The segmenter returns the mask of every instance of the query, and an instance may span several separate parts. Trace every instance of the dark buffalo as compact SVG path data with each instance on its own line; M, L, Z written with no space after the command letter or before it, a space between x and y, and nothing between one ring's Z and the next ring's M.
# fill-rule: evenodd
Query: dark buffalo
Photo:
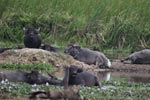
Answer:
M131 61L132 64L150 64L150 50L148 49L144 49L146 50L142 50L134 53L130 55L126 58L120 61L122 61L123 62L127 60Z
M69 45L65 51L64 51L65 53L70 55L76 59L85 63L90 64L94 64L98 67L105 67L109 68L111 66L111 62L110 61L103 53L96 51L91 50L87 48L82 48L78 46L74 45Z
M13 48L0 48L0 53L4 53L3 52L11 49Z
M18 45L19 46L17 46L14 48L4 47L6 48L0 48L0 53L2 53L8 50L13 49L22 49L22 47Z
M39 33L40 29L35 29L31 28L27 29L24 28L25 34L24 39L24 43L25 47L30 48L39 48L41 45L42 39Z
M99 81L98 83L97 77L90 73L82 70L83 69L76 67L78 66L71 65L69 69L67 66L66 71L65 73L68 73L70 75L64 74L68 76L64 76L67 77L68 77L68 85L76 85L91 86L99 86Z
M5 80L7 79L8 81L13 82L25 82L31 84L44 84L48 83L54 85L60 85L61 83L61 81L56 78L51 76L47 77L42 75L37 71L32 71L29 73L30 72L18 71L16 72L0 72L0 81Z
M53 46L49 44L45 44L41 46L41 49L53 52L59 52L60 51L59 48Z

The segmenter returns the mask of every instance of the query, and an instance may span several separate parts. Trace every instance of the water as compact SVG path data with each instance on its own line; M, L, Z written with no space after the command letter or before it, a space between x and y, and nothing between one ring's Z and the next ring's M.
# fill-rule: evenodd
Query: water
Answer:
M104 72L99 72L97 75L98 79L100 82L105 81L116 80L117 81L121 80L119 81L135 82L140 83L138 82L145 83L150 83L150 74L148 73L138 73L124 72L120 72L114 71L116 72L112 72L106 71L108 72L102 71ZM55 76L61 79L63 79L64 75L64 71L62 70L60 70L56 72L52 75L57 75Z
M124 80L130 82L135 82L140 83L138 82L143 83L150 83L150 74L148 73L138 73L124 72L111 72L111 75L110 80Z
M120 81L135 82L140 83L138 82L145 83L150 83L150 73L137 73L133 72L135 73L127 72L119 72L115 71L113 72L105 71L101 71L103 72L98 72L97 76L99 81L101 82L104 81L109 81L114 80L119 81L120 79ZM62 80L64 76L64 70L62 69L58 69L56 72L52 73L51 74ZM0 70L3 71L9 71L7 70Z

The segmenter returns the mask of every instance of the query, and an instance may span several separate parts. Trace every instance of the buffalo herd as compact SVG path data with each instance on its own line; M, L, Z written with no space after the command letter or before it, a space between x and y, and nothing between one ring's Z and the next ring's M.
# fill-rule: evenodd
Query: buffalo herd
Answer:
M76 65L73 65L65 67L65 72L64 79L62 80L60 80L53 76L49 74L47 75L49 76L44 76L41 74L36 70L34 70L30 72L19 71L15 72L0 72L0 81L7 79L8 81L17 82L25 82L31 84L43 84L48 83L54 85L67 85L65 84L72 85L92 86L100 86L97 77L89 72L85 71L84 71ZM90 49L81 47L80 46L75 44L70 44L72 45L69 45L65 48L64 53L71 56L75 59L79 61L83 62L90 65L93 64L98 68L109 68L111 67L111 63L104 53ZM39 33L40 29L36 29L32 28L26 29L25 28L23 29L25 34L24 37L24 46L27 48L37 48L46 50L52 52L60 52L62 51L58 48L49 44L42 44L42 38L40 34ZM121 62L125 62L126 60L130 60L132 64L150 64L150 49L144 49L146 50L139 51L134 53L130 55L126 58L121 60ZM13 48L0 48L0 53L2 53L7 50L8 50ZM16 49L21 49L21 47L16 47Z

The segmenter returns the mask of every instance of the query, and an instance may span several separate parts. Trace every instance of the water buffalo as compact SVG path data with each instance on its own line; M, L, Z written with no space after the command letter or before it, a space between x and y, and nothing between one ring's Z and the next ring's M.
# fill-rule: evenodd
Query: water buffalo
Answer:
M68 81L68 85L76 85L91 86L100 86L96 76L95 76L92 74L88 72L84 71L80 68L76 67L78 66L72 65L71 65L69 69L67 66L65 74L66 73L68 73L70 75L64 74L68 76L64 76L69 78Z
M59 52L59 48L53 46L49 44L45 44L41 46L41 49L53 52Z
M27 72L22 71L12 72L0 72L0 81L5 80L7 79L8 81L13 82L25 82L31 84L44 84L48 83L54 85L60 85L61 83L61 81L53 77L52 76L48 77L41 75L38 71L34 70L35 71Z
M15 48L5 47L4 48L0 48L0 53L2 53L8 50L15 49L21 49L23 48L19 45L18 44Z
M95 64L96 66L101 68L102 67L110 68L109 67L111 66L111 62L110 61L103 53L96 51L91 50L87 48L82 48L76 45L69 45L65 50L64 52L67 54L71 55L71 56L75 58L73 59L76 59L85 63L90 64Z
M132 64L150 64L150 49L144 49L146 50L142 50L134 53L130 55L126 58L121 60L121 62L123 62L127 60L131 61Z
M0 53L4 53L3 52L11 49L13 48L0 48Z
M25 28L23 29L25 33L24 39L24 43L25 47L30 48L39 48L41 45L42 39L39 33L40 29L34 29L32 28L26 29Z

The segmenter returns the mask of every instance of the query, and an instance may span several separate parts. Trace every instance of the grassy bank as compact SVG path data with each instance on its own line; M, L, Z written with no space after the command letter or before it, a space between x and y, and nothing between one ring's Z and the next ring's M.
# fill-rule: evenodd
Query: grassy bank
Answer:
M18 70L23 70L28 71L35 70L39 70L44 72L48 71L49 72L54 72L56 68L50 64L42 64L44 63L38 64L20 64L6 63L2 63L4 64L0 64L0 69L1 71L6 70L15 70L13 71Z
M124 82L113 81L109 82L104 82L102 83L102 87L101 89L96 87L91 87L93 88L87 87L81 87L80 89L80 93L81 97L85 97L89 99L87 100L148 100L148 98L150 98L149 92L150 92L149 86L150 88L150 84L144 84L130 83ZM52 86L48 85L50 86L44 85L36 85L38 86L32 85L32 86L28 84L24 83L19 83L15 84L13 83L9 83L5 82L7 83L0 84L1 90L0 94L1 96L0 98L4 97L4 95L7 95L7 100L10 100L12 96L17 98L18 97L26 97L21 99L22 100L28 100L28 98L32 91L43 90L59 90L63 88L64 87Z
M148 100L149 97L150 99L149 91L150 93L150 83L138 83L130 82L123 80L110 80L108 81L102 81L101 84L101 88L95 87L81 87L80 90L80 94L82 98L85 97L89 99L87 100ZM3 82L0 83L0 99L15 100L28 100L31 93L31 92L41 90L46 90L44 91L51 90L59 90L64 88L60 86L46 85L47 84L39 85L30 85L26 83L15 83L6 81L5 83ZM49 73L54 72L55 68L48 64L29 64L31 65L23 64L0 64L0 67L1 71L6 70L23 70L27 71L35 69L37 69L41 72L46 73L46 71L51 72Z
M16 0L0 0L0 40L12 42L18 44L22 43L23 39L23 32L22 27L30 27L41 28L41 34L43 38L43 43L49 43L58 45L63 47L70 43L77 43L83 46L94 48L102 50L105 48L112 49L122 49L124 48L134 50L145 48L149 48L150 44L150 20L149 22L150 14L150 1L144 0L87 0L31 0L22 0L24 1Z

